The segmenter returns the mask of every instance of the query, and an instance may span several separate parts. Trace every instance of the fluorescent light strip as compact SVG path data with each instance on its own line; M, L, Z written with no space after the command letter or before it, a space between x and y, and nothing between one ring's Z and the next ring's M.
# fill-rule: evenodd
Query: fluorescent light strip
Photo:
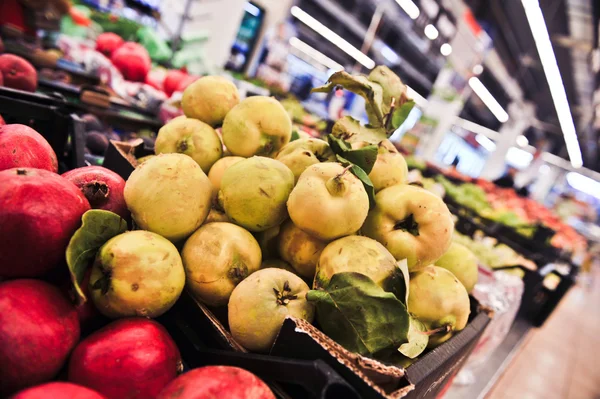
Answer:
M407 86L406 87L407 91L406 92L408 97L414 100L417 105L423 107L428 103L428 100L426 99L413 89L411 87Z
M566 145L571 164L576 168L580 168L583 164L581 152L575 128L566 93L555 55L552 46L541 8L537 0L522 0L522 4L524 8L534 39L548 83Z
M258 17L260 13L260 9L254 5L248 2L246 2L244 8L247 12L256 17Z
M368 69L373 69L375 66L375 62L370 58L348 42L307 13L298 7L294 5L291 9L291 14L299 20L328 40Z
M475 138L478 143L489 152L494 152L496 148L496 144L491 140L485 136L481 134L477 134Z
M567 181L569 185L575 189L600 199L600 183L588 177L575 172L569 172L566 176Z
M439 32L435 26L431 24L429 24L425 26L424 31L425 34L428 39L433 40L437 39L438 35L439 37Z
M326 66L327 68L332 69L336 71L343 70L344 67L330 58L299 39L295 37L291 37L289 41L290 45L295 48L309 56L321 64Z
M404 10L409 17L414 20L418 18L420 14L420 10L412 0L396 0L396 1L400 7Z
M500 122L503 123L508 122L509 116L507 113L492 95L489 91L477 77L471 77L469 80L469 84L474 91Z

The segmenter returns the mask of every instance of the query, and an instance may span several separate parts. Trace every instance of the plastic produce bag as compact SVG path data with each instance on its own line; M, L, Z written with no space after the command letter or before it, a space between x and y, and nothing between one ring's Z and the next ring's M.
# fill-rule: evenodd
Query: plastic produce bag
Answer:
M474 382L473 371L480 367L503 341L507 335L514 321L520 306L524 288L523 280L517 276L500 271L494 272L486 268L479 267L479 280L474 289L472 294L481 304L490 308L494 313L491 321L472 353L454 381L458 385L468 385Z
M173 54L166 41L162 39L156 31L149 27L145 26L137 30L137 36L140 43L145 47L153 61L161 62L170 60Z

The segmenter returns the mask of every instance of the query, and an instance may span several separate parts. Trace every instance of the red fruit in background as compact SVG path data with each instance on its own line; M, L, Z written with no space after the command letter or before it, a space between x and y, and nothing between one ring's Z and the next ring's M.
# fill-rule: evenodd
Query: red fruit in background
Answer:
M6 125L0 126L0 171L3 170L18 167L25 167L43 169L56 173L58 170L58 163L56 154L50 145L44 137L33 129L25 125L17 124Z
M171 94L176 91L182 81L183 81L188 77L187 73L183 72L179 70L169 70L166 74L163 84L163 91L169 96L173 95Z
M149 71L144 82L158 90L164 91L164 83L167 73L166 69L160 68L156 68Z
M0 126L6 125L6 124L2 116L0 114Z
M151 61L148 53L146 49L138 43L131 42L127 42L112 53L111 61L127 80L140 82L144 82L147 75L151 67Z
M21 57L11 54L2 54L0 57L0 72L3 76L4 86L15 89L27 91L31 92L35 92L37 87L37 71L28 61Z
M91 300L89 288L89 281L91 274L91 268L88 268L80 285L83 292L87 299L86 301L75 305L75 308L77 312L81 331L84 332L89 330L96 329L107 319L99 312ZM68 281L61 284L60 286L62 291L64 291L73 304L78 302L79 298L69 276Z
M106 168L99 166L88 166L71 170L63 174L62 177L74 183L82 192L89 202L92 209L101 209L110 211L116 213L124 219L128 219L129 213L124 199L123 192L125 184L125 180L120 176L114 172Z
M201 77L193 75L189 75L183 80L182 80L176 90L177 91L182 92L191 84L200 78Z
M82 214L91 208L89 203L81 191L71 182L54 173L45 170L26 168L16 168L0 171L0 277L34 277L43 275L65 259L65 250L73 233L80 227Z
M106 32L99 35L96 40L96 50L100 52L106 56L106 57L110 58L114 51L118 49L122 44L123 46L124 40L120 36L114 33L110 32Z
M207 366L190 371L178 377L168 385L159 395L157 399L211 399L215 398L224 399L275 399L274 395L267 385L263 381L253 374L241 368L226 366Z
M11 397L10 399L80 399L105 399L105 397L90 389L74 384L66 382L51 382L24 390Z
M113 322L80 342L74 350L69 361L68 376L69 381L91 388L111 399L154 399L162 389L176 377L181 365L179 350L165 329L155 321L143 318L128 318Z
M0 398L24 388L48 381L57 374L65 362L69 354L79 339L80 329L75 308L57 288L43 281L28 279L20 279L0 283Z
M3 86L3 76L0 72L0 86Z

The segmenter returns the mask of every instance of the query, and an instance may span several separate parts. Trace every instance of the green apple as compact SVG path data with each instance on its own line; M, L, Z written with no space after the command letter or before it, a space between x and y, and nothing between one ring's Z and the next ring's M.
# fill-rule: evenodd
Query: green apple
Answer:
M296 226L307 233L321 240L328 241L355 233L359 230L367 215L369 208L369 199L362 182L347 169L337 163L324 162L312 165L303 172L289 197L287 206L290 217Z
M435 265L446 269L453 273L464 286L468 293L472 291L478 279L478 259L468 248L459 243L453 242L443 256L435 262Z
M245 157L250 157L256 155L269 157L273 156L291 140L292 123L288 114L280 103L274 98L262 96L252 96L243 100L230 111L225 118L222 128L222 135L224 144L233 155Z
M310 138L294 140L284 146L278 154L276 158L290 168L294 174L296 183L302 172L308 167L314 164L322 162L331 162L335 161L335 155L330 148L327 142L318 139Z
M431 335L429 341L429 347L434 347L450 338L453 332L462 330L467 324L470 311L470 303L468 293L460 281L449 271L443 268L435 266L427 266L421 270L411 274L409 286L408 309L409 313L424 324L429 331L440 329L438 333Z
M363 234L380 242L388 249L397 260L407 259L408 267L411 272L419 269L435 262L443 255L450 246L454 225L451 214L444 202L437 196L419 187L401 184L385 188L375 195L376 205L369 213L361 230Z

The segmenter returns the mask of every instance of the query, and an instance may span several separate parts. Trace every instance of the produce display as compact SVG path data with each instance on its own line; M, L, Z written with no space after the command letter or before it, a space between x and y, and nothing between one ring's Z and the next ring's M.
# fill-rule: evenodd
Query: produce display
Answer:
M423 189L406 184L406 162L386 139L412 108L401 83L386 67L378 67L369 78L338 72L330 80L365 96L371 120L368 127L349 119L342 119L326 139L292 139L292 124L287 112L276 99L258 96L239 101L235 87L207 76L188 86L184 94L186 115L169 122L157 133L156 154L141 162L126 180L100 166L78 168L59 176L50 161L54 154L43 138L29 128L6 124L0 131L0 159L15 147L17 156L5 161L0 176L0 223L3 227L0 278L13 279L0 283L1 327L0 382L6 394L51 381L67 362L69 382L52 387L63 392L90 389L108 398L139 398L170 397L172 391L207 391L198 398L255 385L258 397L272 398L272 393L255 376L235 368L205 368L176 377L181 364L178 348L160 324L150 320L169 311L185 287L198 300L212 307L227 307L228 326L234 338L249 351L269 352L286 317L318 322L323 332L353 352L403 365L465 328L470 312L467 290L450 270L473 279L471 262L432 267L450 246L453 227L450 212L440 199ZM63 292L43 281L21 279L31 277L63 279L67 270L74 289ZM90 316L106 325L79 342L79 330L92 327ZM18 144L22 137L31 137L34 152L25 154ZM20 370L8 365L28 360L34 352L39 361L24 363ZM33 339L38 323L54 325ZM439 277L432 283L419 276L431 274ZM214 127L222 124L222 146ZM208 378L224 382L216 385L201 382ZM17 329L13 323L27 324L31 329ZM86 123L93 127L96 121L88 117ZM53 344L59 335L61 345Z

